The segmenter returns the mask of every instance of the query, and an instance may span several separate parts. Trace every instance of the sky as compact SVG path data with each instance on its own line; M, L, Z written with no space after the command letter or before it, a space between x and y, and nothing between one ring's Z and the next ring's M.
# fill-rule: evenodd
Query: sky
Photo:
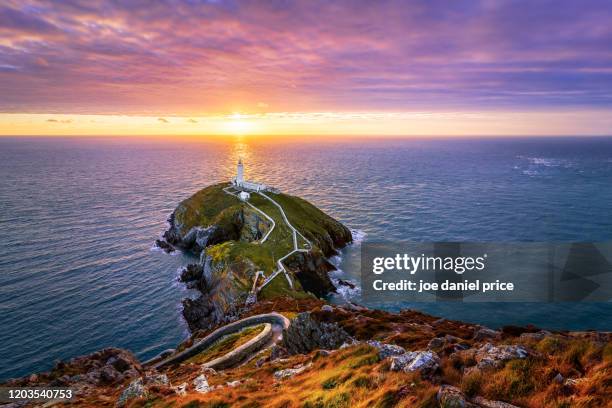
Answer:
M488 135L611 135L612 127L612 1L491 1L222 1L173 0L163 1L59 1L5 0L0 3L0 135L247 134Z

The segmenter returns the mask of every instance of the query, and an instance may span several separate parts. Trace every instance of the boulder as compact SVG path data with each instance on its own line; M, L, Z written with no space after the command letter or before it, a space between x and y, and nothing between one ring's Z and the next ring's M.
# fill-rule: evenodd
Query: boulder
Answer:
M527 357L529 353L526 349L519 345L502 345L496 346L490 343L486 343L474 352L474 357L478 368L482 369L489 368L502 368L506 361L514 359L522 359Z
M485 408L518 408L520 407L505 402L499 401L491 401L479 396L476 397L471 400L480 407Z
M471 408L477 406L467 401L466 397L462 391L458 388L450 385L442 385L439 389L436 396L437 401L440 407L449 408Z
M338 349L344 342L352 342L351 337L339 326L335 323L320 322L312 318L310 312L301 313L292 320L290 325L287 329L283 330L283 345L290 354L306 354L316 349L324 349L329 350Z
M391 365L390 370L395 371L414 372L418 371L425 375L432 374L438 369L440 361L438 356L435 352L429 351L417 351L413 352L408 352L404 354L391 357Z
M198 375L193 381L194 388L196 392L201 393L208 393L212 389L208 383L206 376L203 374Z
M339 280L337 281L339 285L348 287L350 289L355 289L356 287L356 285L349 281L341 279L337 279Z
M396 345L384 343L377 341L369 340L367 344L379 350L379 358L382 360L389 357L401 355L406 353L406 350L402 347Z
M190 282L199 280L202 278L203 270L203 266L200 264L195 264L191 263L193 264L189 264L183 268L180 274L180 282Z
M170 253L175 251L175 248L170 244L164 240L160 239L158 239L155 241L155 245L159 248L166 252L166 253Z
M481 341L489 339L500 339L502 334L498 331L494 330L484 327L480 327L475 330L474 335L473 337L475 341Z
M302 365L292 368L284 369L274 372L274 378L277 380L281 380L285 379L290 378L304 371L309 368L311 364L306 364L308 365Z
M120 407L124 406L127 401L134 398L141 398L146 397L147 391L144 385L142 378L138 378L130 383L126 389L122 392L118 400L116 406Z
M165 374L154 373L150 373L144 376L144 384L148 386L168 386L170 383L168 376Z
M99 380L100 384L110 384L117 383L123 380L122 374L118 371L111 365L105 365L99 372Z

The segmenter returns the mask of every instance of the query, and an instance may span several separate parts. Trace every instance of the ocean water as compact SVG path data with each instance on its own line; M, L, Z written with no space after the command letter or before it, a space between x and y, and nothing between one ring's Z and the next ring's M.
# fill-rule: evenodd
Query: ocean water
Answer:
M182 254L168 255L152 249L152 244L165 227L166 218L178 202L203 187L232 177L238 157L244 158L246 175L306 198L353 229L361 240L457 241L612 241L612 138L575 137L511 139L299 140L280 142L243 138L193 141L120 138L0 138L0 380L50 368L54 360L72 357L110 346L129 348L143 360L175 345L188 335L180 314L180 299L193 295L176 282L177 270L190 260ZM612 304L569 304L489 305L422 304L404 305L446 317L467 320L493 326L532 323L548 328L612 330ZM359 281L359 243L345 250L336 261L341 270L333 276ZM360 302L358 289L332 296L338 303L347 298ZM394 309L388 305L368 305Z

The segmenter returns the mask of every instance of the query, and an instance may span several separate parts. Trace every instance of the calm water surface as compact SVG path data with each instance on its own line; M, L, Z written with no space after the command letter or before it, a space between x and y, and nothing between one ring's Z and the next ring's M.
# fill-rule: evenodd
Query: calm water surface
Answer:
M151 249L154 240L164 229L167 216L178 202L204 186L231 178L238 156L245 160L247 177L261 180L307 199L370 240L457 241L612 241L612 138L497 139L493 140L463 139L365 140L279 143L241 139L218 141L148 141L133 139L4 139L0 143L0 380L50 368L54 359L67 358L109 346L125 347L146 359L182 341L188 333L180 315L180 299L190 294L176 282L177 270L189 260L181 254L170 256ZM409 305L438 315L491 325L532 323L551 328L612 330L612 304L585 304L467 305L429 304ZM359 281L359 244L344 251L336 277ZM346 295L359 302L358 290L333 297L341 303Z

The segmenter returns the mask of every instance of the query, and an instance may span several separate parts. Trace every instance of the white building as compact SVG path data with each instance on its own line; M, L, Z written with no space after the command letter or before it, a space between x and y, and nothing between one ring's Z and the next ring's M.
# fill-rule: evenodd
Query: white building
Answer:
M269 187L263 183L259 183L252 181L244 180L244 168L243 163L240 158L237 165L237 176L233 180L234 186L240 189L244 190L257 192L264 191L268 191Z
M249 193L245 191L241 191L239 194L239 196L240 200L244 201L248 201L250 199L250 195Z

